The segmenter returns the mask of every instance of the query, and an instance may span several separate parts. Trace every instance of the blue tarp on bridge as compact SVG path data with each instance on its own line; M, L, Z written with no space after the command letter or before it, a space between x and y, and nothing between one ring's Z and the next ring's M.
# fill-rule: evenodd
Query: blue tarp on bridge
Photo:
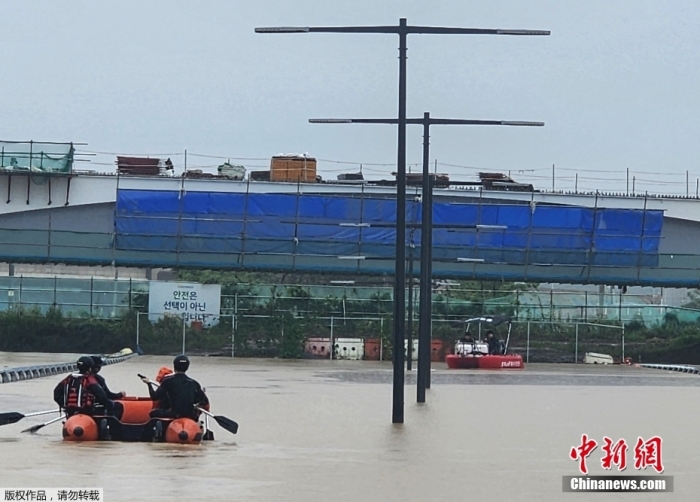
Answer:
M175 253L260 254L285 254L301 256L364 256L368 259L394 257L396 213L395 199L339 196L126 190L119 190L115 215L116 249L132 251L155 251ZM544 264L649 267L657 266L663 218L663 212L622 209L600 209L537 205L453 203L434 203L433 259L437 261L455 261L462 258L515 265ZM407 245L415 245L415 256L419 257L421 203L407 202Z

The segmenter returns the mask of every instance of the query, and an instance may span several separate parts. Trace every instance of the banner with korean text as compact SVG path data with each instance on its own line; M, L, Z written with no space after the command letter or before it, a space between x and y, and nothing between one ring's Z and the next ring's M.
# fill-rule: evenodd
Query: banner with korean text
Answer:
M221 292L221 285L177 282L149 281L149 320L156 321L166 314L182 318L189 326L194 322L198 322L205 326L211 326L218 324L220 312Z

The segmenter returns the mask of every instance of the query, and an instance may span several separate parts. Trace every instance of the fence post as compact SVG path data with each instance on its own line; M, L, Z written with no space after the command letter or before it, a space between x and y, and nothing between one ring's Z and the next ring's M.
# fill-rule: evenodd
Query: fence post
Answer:
M140 336L140 315L141 313L137 311L136 330L136 345L138 351Z
M622 288L620 288L619 291L619 298L618 315L618 319L621 324L623 323L622 314Z
M234 358L234 353L235 335L237 318L235 314L233 315L232 316L232 326L231 341L232 345L231 350L231 357Z
M380 344L380 361L383 361L383 332L384 318L380 316L380 338L379 336Z
M94 300L93 302L94 290L94 277L91 277L90 281L90 289L91 287L90 294L90 316L92 319L93 315L93 306ZM131 305L129 305L129 309L131 309ZM137 346L138 344L138 339L137 341Z
M578 363L578 348L579 328L579 324L578 321L575 325L575 363Z
M550 323L552 323L554 318L554 310L553 293L553 289L550 289Z
M625 356L625 331L624 324L622 324L622 341L621 345L622 351L622 355L621 364L624 364Z
M333 331L334 325L334 318L332 315L330 318L330 340L331 344L330 351L330 359L333 360L334 346L334 335Z
M186 323L185 316L183 313L182 320L182 354L186 354Z
M529 358L530 338L530 321L528 321L527 324L527 334L526 353L526 363L529 363Z

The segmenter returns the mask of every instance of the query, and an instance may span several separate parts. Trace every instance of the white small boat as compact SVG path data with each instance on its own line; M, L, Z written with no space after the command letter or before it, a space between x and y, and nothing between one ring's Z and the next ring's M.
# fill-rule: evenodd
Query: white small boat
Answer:
M586 353L584 357L583 362L589 364L615 364L612 356L606 354L596 353Z

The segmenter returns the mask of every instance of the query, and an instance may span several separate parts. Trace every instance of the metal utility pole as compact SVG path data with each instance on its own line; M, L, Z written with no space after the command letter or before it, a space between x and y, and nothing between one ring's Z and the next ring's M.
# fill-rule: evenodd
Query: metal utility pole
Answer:
M440 35L459 34L482 35L550 35L549 31L460 28L417 26L408 26L406 18L400 18L398 26L354 26L332 27L278 27L256 28L255 33L334 33L395 34L399 36L399 93L398 116L397 195L397 208L396 251L394 299L393 360L394 366L392 423L404 423L404 359L405 287L405 240L406 229L405 225L406 177L406 68L407 36L411 34L433 34Z
M419 328L419 338L417 384L417 402L421 403L425 402L425 391L430 385L430 353L432 314L432 231L433 226L432 209L432 191L435 175L429 175L429 142L431 125L491 125L514 126L544 126L544 122L505 121L432 118L429 112L425 112L422 118L406 118L406 124L423 125L422 194L421 239L420 258ZM398 119L309 119L310 123L353 123L376 124L398 124Z
M414 282L413 275L413 268L414 258L413 260L414 248L413 239L411 235L411 243L409 248L408 287L408 323L407 340L406 363L406 369L411 372L412 366L413 332L414 305L413 282Z

